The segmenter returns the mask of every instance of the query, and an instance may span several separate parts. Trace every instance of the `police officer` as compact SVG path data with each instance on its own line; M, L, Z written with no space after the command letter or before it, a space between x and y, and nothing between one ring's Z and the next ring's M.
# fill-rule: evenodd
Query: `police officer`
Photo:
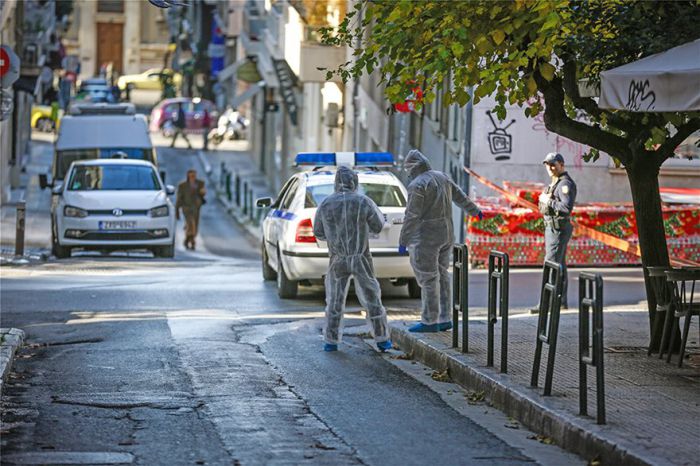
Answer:
M545 168L551 179L551 183L539 197L539 208L544 217L545 229L545 260L553 261L562 265L563 269L563 285L561 305L563 309L568 308L567 295L568 286L566 260L566 249L573 232L573 227L571 221L571 214L573 209L577 191L576 185L566 170L564 158L560 153L548 153L543 162Z

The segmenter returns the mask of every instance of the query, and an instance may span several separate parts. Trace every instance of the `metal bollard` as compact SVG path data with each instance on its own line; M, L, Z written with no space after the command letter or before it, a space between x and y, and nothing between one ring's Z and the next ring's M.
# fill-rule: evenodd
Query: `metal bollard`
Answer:
M243 214L247 216L247 208L248 202L247 204L248 185L247 181L243 183Z
M254 192L251 186L248 197L248 210L249 218L252 222L254 219L254 201L253 203L254 196Z
M453 247L453 302L452 306L453 314L452 347L459 348L459 314L462 313L462 353L468 353L468 247L464 244L455 244Z
M563 270L562 265L552 261L545 261L541 290L536 345L531 382L531 387L537 387L538 383L542 349L543 342L549 345L543 396L551 396L552 383L560 314L562 288Z
M219 185L222 189L225 185L226 179L226 169L225 162L222 161L220 165L220 170Z
M507 373L508 325L509 287L509 257L507 253L496 251L491 251L489 255L488 316L487 355L487 366L493 367L494 363L494 328L499 315L501 318L501 352L500 373ZM495 311L498 306L498 313Z
M227 198L229 202L232 200L231 181L231 173L227 171L226 176L226 192Z
M587 365L596 367L596 392L597 424L606 424L604 380L604 367L603 358L604 354L603 337L603 280L600 274L582 272L579 276L579 379L580 415L587 415ZM588 310L592 310L593 317L592 334L592 343L590 332L590 314Z
M241 182L240 177L238 173L236 173L235 180L235 198L236 204L239 208L241 205L241 199L240 194Z
M22 200L17 202L16 211L16 226L15 249L15 256L23 256L24 254L25 233L26 213L26 201Z

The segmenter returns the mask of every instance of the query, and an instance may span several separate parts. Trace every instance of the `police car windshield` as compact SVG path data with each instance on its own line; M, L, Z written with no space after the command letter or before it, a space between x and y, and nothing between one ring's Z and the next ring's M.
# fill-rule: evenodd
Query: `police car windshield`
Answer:
M403 194L398 186L372 183L360 183L358 192L364 194L374 201L380 207L405 207L406 202ZM320 184L322 185L308 186L306 190L305 203L305 208L312 208L316 207L328 196L334 192L334 184Z
M161 189L156 172L150 166L126 165L83 165L75 168L68 184L68 191L119 190L135 190L148 191Z

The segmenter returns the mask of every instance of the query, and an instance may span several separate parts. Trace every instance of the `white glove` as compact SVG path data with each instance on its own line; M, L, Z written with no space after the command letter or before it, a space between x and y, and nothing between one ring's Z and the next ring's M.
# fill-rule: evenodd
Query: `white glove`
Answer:
M544 192L540 194L539 198L539 202L543 204L548 204L551 198L551 194L545 193Z

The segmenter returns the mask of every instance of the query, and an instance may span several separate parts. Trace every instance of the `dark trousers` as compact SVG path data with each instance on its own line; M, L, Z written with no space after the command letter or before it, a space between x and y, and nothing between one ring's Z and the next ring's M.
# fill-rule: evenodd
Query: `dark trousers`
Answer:
M563 274L562 278L563 282L562 297L561 303L563 307L568 307L567 293L568 285L568 281L566 261L566 251L568 243L572 236L573 231L573 227L571 223L567 221L562 223L560 229L555 229L550 226L545 226L545 260L553 261L562 265L563 269Z

